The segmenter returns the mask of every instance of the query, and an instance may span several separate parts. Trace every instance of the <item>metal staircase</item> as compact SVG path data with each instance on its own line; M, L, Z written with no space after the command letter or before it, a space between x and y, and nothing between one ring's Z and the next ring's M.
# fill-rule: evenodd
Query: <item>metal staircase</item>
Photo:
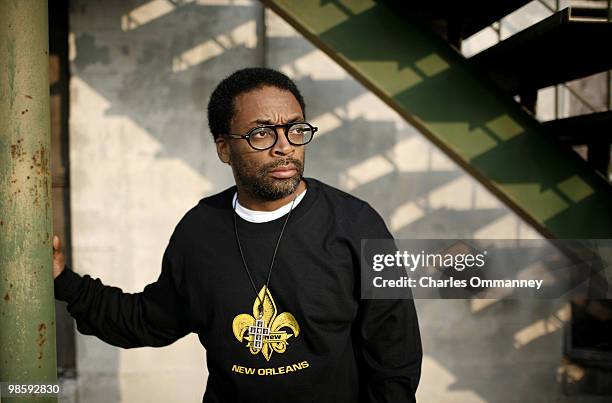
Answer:
M394 109L455 161L546 237L569 238L609 238L612 234L612 188L606 179L569 148L531 113L519 104L483 70L484 61L480 66L463 56L430 26L448 26L463 33L461 21L468 20L468 33L490 22L490 18L468 18L469 10L458 14L460 22L451 20L454 1L439 1L436 8L424 6L431 19L426 19L413 2L357 0L309 0L297 2L286 0L264 0L263 2L291 24L303 35L335 60L359 81ZM487 4L490 9L499 3L501 12L486 11L496 17L525 3L521 1L483 2L473 4ZM439 15L432 14L437 10L442 10ZM508 46L502 42L498 46Z
M553 13L549 17L468 59L469 63L484 74L509 96L520 96L520 104L534 113L538 90L547 87L568 82L612 69L612 53L603 51L598 52L588 45L592 42L609 43L612 38L612 3L607 0L574 0L569 3L569 7L559 10L559 2L538 1ZM493 2L471 2L467 5L461 2L441 1L431 5L415 6L410 11L400 0L385 0L392 8L407 18L427 27L459 50L463 40L529 2L512 0ZM592 167L607 177L610 163L610 138L601 130L603 121L610 119L610 114L594 113L590 115L582 115L579 120L569 120L561 119L557 122L544 122L550 134L562 140L564 144L572 146L588 145L588 160ZM608 111L612 102L611 89L607 89ZM576 131L578 121L582 124L580 133ZM555 8L550 3L557 3Z

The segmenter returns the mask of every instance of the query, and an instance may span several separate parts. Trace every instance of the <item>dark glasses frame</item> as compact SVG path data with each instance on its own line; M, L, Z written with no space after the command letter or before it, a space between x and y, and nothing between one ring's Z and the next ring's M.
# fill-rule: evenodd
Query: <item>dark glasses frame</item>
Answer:
M269 147L263 148L258 148L254 146L251 142L252 133L256 130L263 128L273 128L275 133L277 128L283 128L285 136L287 140L291 145L296 146L302 146L308 144L314 138L314 134L318 131L318 127L313 126L307 122L302 121L300 122L293 122L285 124L273 125L260 125L255 127L251 129L245 134L233 134L231 133L222 135L220 136L238 139L246 139L249 145L254 149L260 151L269 149L275 146L278 141L278 135L276 135L275 141ZM292 142L288 137L289 129L293 126L298 124L303 125L308 125L312 133L311 138L305 143L300 144Z

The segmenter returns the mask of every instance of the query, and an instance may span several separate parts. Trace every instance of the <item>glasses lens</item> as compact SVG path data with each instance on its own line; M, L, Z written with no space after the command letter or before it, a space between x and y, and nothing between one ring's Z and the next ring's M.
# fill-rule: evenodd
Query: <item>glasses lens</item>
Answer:
M288 134L289 140L293 143L298 145L307 143L311 140L313 135L313 131L311 126L305 123L299 123L292 125L289 129Z
M255 128L250 134L250 142L253 147L257 149L266 149L270 147L275 143L276 139L276 131L272 128Z

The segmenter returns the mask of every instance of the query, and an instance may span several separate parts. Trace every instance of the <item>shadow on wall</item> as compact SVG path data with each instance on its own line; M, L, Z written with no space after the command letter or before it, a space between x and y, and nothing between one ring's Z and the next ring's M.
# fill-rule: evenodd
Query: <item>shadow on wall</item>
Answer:
M115 1L100 2L78 0L70 2L71 119L72 175L74 204L75 256L75 269L87 271L94 277L100 276L105 284L114 285L120 283L142 289L143 279L157 277L159 265L154 256L159 250L151 246L160 238L167 238L164 219L152 215L162 210L169 217L181 206L197 201L206 192L217 191L231 183L231 172L217 160L206 120L206 103L215 85L235 69L263 63L263 51L256 33L262 30L262 7L255 1ZM186 382L185 389L174 396L181 401L201 399L205 380L199 368L203 362L199 356L186 354L179 360L166 360L163 352L121 351L92 337L80 335L77 339L78 399L90 402L112 402L129 401L138 393L148 392L147 401L161 401L164 397L159 385ZM153 356L163 361L150 368L144 368ZM163 380L147 387L147 381L163 376ZM110 239L118 240L122 245L110 244ZM190 345L178 351L189 351Z
M262 47L256 36L262 29L261 6L253 1L188 1L180 2L154 1L106 2L103 6L89 0L71 2L72 35L71 74L79 78L109 104L103 112L105 116L128 117L141 129L161 144L157 158L181 158L196 172L215 182L215 190L227 183L228 175L218 179L212 173L221 166L212 152L214 144L207 128L206 107L208 99L217 83L236 69L263 63Z

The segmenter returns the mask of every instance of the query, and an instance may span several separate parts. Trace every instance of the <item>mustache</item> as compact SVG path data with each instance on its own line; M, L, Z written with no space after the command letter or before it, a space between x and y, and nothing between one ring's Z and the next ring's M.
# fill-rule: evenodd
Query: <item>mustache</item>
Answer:
M260 173L266 173L280 167L291 165L294 165L298 172L302 172L303 168L303 164L300 160L293 158L289 157L282 160L276 161L265 165L261 168Z

